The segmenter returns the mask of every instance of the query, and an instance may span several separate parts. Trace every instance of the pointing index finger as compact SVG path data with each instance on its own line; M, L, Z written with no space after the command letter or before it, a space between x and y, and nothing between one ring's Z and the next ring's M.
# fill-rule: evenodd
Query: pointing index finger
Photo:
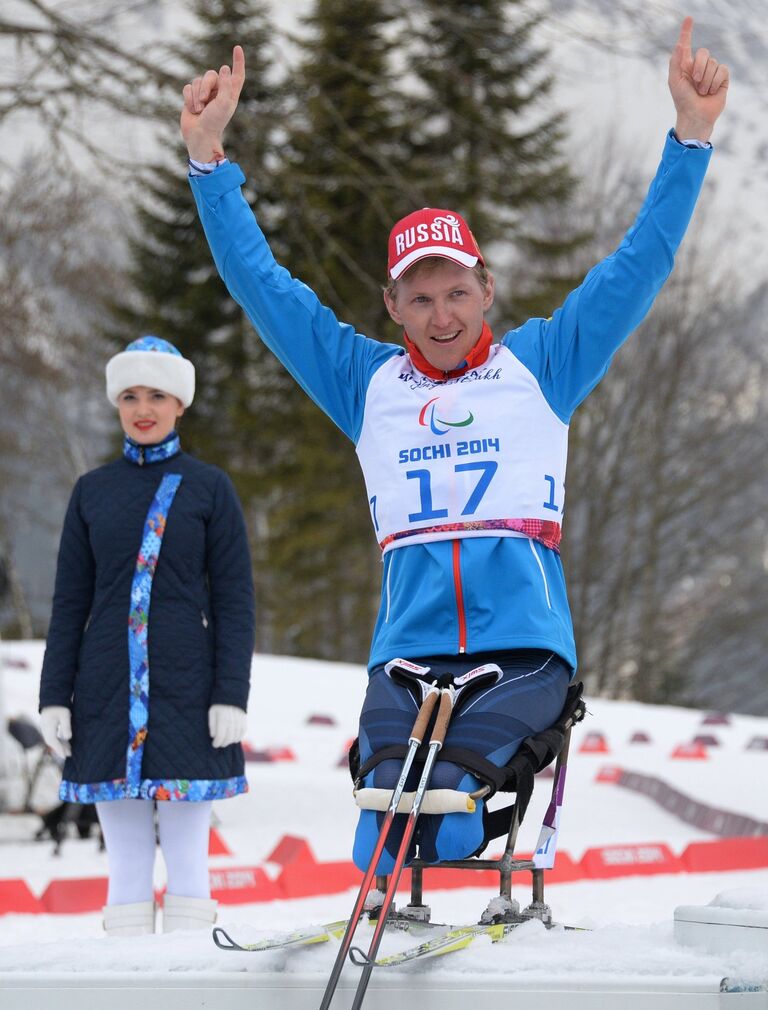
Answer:
M679 38L677 44L683 49L686 56L692 56L692 45L693 17L687 16L683 21L681 26Z
M232 68L234 83L241 88L245 78L245 58L243 48L239 45L235 45L233 49L232 60Z

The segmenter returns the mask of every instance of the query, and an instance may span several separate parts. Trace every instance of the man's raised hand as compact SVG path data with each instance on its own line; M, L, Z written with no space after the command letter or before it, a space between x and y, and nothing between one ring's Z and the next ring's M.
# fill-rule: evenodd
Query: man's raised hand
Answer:
M693 19L687 16L682 23L679 37L671 55L669 69L669 87L677 112L676 132L680 140L693 139L708 141L716 121L722 112L725 105L729 83L729 71L727 66L719 63L706 48L699 48L694 55L692 48Z
M183 90L183 106L180 119L181 132L191 158L196 161L207 163L223 158L223 133L236 109L245 78L245 61L243 49L238 45L233 48L232 67L224 64L219 71L209 70L186 85Z

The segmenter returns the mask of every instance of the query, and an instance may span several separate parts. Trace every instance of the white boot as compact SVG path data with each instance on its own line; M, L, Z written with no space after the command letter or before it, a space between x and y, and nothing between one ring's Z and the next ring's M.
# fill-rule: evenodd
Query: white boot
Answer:
M105 931L109 936L124 937L136 936L154 933L155 905L153 901L147 901L124 904L108 905L103 907L103 923Z
M213 924L216 920L217 901L213 899L204 899L166 894L164 898L163 911L163 933L179 930L204 929Z

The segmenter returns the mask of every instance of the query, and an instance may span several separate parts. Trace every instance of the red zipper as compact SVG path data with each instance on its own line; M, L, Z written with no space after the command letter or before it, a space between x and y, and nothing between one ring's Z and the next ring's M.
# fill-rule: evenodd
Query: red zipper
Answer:
M460 540L456 539L452 543L453 570L454 584L456 596L459 637L459 653L466 653L466 619L460 565Z

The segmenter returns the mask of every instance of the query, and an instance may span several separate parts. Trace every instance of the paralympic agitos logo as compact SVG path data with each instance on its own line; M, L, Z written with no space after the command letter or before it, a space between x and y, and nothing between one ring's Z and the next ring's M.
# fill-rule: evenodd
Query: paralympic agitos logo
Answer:
M458 421L454 421L446 420L437 416L437 402L441 397L434 397L426 403L420 412L418 422L420 426L429 427L433 434L438 435L443 435L449 432L450 428L459 428L468 426L474 421L474 417L470 410L466 419Z

